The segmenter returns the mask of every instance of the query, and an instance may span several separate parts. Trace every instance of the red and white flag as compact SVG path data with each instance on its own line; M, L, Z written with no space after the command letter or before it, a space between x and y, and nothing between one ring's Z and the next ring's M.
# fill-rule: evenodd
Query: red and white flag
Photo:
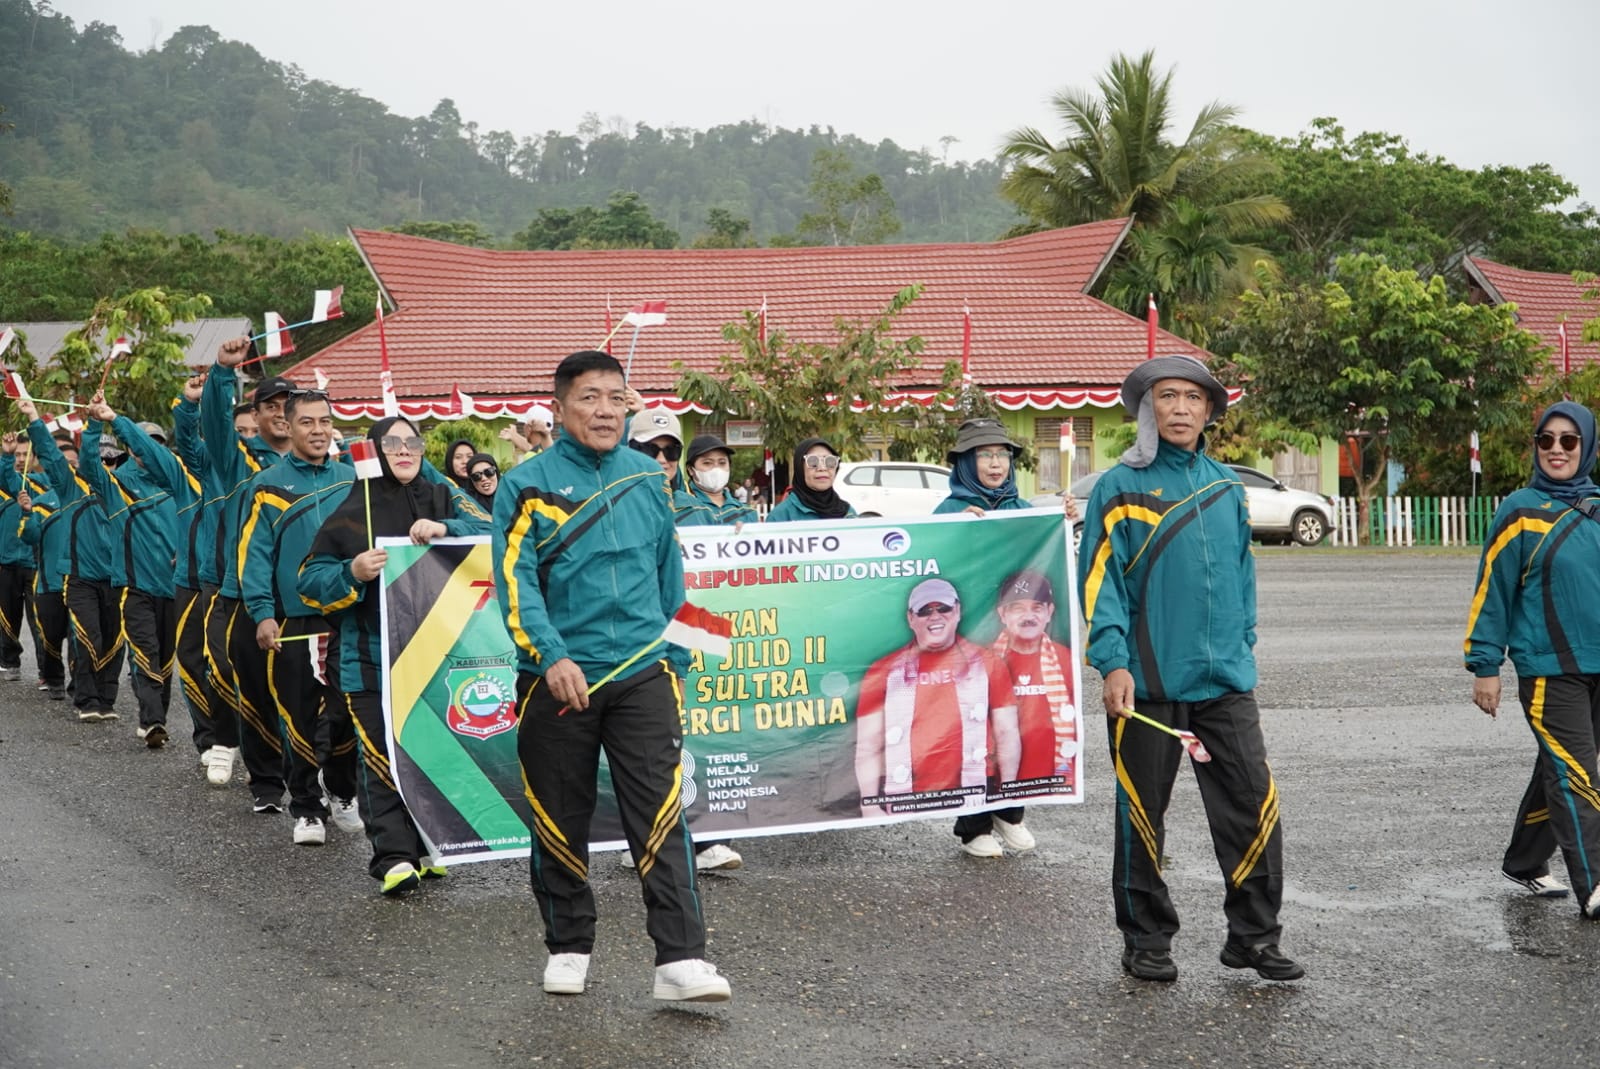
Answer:
M767 299L764 294L758 313L758 346L760 352L765 353L767 334Z
M606 301L605 326L605 352L609 354L612 352L611 345L611 339L614 333L611 300L609 293Z
M8 370L5 372L4 387L4 392L6 396L15 400L32 400L23 380L17 372Z
M1147 323L1147 360L1155 356L1156 336L1159 324L1159 315L1154 293L1149 293L1148 298Z
M270 311L264 314L265 339L264 337L264 357L277 357L293 353L295 348L285 320L278 312Z
M342 311L341 302L343 287L339 286L329 290L316 290L313 310L309 323L316 323L342 317Z
M75 434L81 433L85 426L84 420L73 410L68 410L57 417L46 422L46 429L51 433L60 430Z
M111 348L108 359L113 360L120 356L126 355L132 352L133 345L126 336L117 338Z
M1570 375L1571 371L1570 348L1565 321L1558 323L1558 334L1564 375Z
M768 449L764 451L764 472L769 478L775 474L775 462L772 450Z
M725 617L685 601L668 622L663 634L663 640L688 649L694 649L725 658L731 656L732 623Z
M1481 463L1479 433L1473 430L1470 437L1470 470L1475 474L1481 473L1482 468Z
M638 328L648 326L661 325L667 323L666 310L666 300L658 301L645 301L633 307L623 318L623 322Z
M449 413L452 417L464 418L476 415L474 398L460 389L458 384L452 387Z
M964 302L963 309L962 353L961 360L963 389L970 388L973 383L970 367L972 324L970 309Z
M2 332L0 332L0 358L10 349L16 338L16 334L13 328L8 327Z
M348 462L354 467L357 478L368 479L382 477L382 466L378 454L376 445L370 438L362 437L349 440L347 444Z
M380 382L383 410L386 418L397 418L400 414L397 395L395 393L386 342L382 299L381 294L377 300L376 315L380 346Z
M312 372L319 391L326 391L328 387L330 379L324 372L317 368L313 368Z
M1076 445L1072 418L1063 418L1060 424L1058 449L1061 469L1061 483L1063 492L1068 492L1072 481L1072 469Z

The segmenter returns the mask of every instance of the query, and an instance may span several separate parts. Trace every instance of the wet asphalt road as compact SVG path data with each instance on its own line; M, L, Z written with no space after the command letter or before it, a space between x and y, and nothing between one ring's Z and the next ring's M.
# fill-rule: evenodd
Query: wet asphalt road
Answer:
M1475 560L1471 555L1270 550L1260 553L1260 697L1287 830L1286 947L1310 972L1303 982L1276 986L1219 966L1221 884L1190 773L1182 773L1168 824L1169 879L1186 925L1175 946L1179 982L1153 986L1123 976L1108 890L1112 822L1102 719L1090 717L1087 803L1030 811L1038 852L989 862L958 855L945 822L745 842L746 869L702 882L713 959L732 980L735 1001L722 1007L664 1007L650 999L651 958L635 878L605 858L596 863L601 933L585 997L548 998L537 987L544 952L521 864L468 865L403 901L382 900L365 871L365 843L332 829L326 848L293 847L287 818L253 816L243 783L209 789L187 744L149 753L132 737L136 719L125 688L120 722L82 726L23 682L0 687L0 1067L203 1067L812 1066L1549 1066L1593 1063L1600 1050L1600 924L1580 922L1573 901L1536 901L1498 876L1498 860L1533 757L1531 735L1514 709L1492 722L1470 706L1459 642Z

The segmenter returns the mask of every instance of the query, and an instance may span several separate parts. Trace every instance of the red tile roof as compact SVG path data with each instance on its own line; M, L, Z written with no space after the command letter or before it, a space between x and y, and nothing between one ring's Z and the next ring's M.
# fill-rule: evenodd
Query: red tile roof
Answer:
M1600 302L1582 299L1586 287L1576 284L1570 274L1535 272L1514 268L1477 257L1468 257L1466 263L1469 275L1496 304L1515 303L1518 325L1536 337L1551 350L1551 359L1559 366L1561 360L1559 324L1565 321L1572 367L1600 361L1600 343L1580 341L1583 321L1600 316Z
M933 386L945 361L961 357L962 305L970 305L973 323L972 372L986 389L1096 387L1099 398L1145 356L1146 324L1085 294L1125 236L1130 221L1112 220L992 243L711 250L502 251L472 248L388 232L350 231L393 308L384 323L397 392L402 399L447 400L454 385L483 401L547 395L555 363L573 350L595 346L604 337L608 295L616 318L642 300L666 300L668 321L640 332L630 382L645 395L673 395L676 361L709 370L728 348L720 328L768 301L768 328L812 341L832 338L834 318L866 319L880 312L897 290L920 281L924 292L897 321L896 336L923 336L922 371L900 383L908 389ZM375 323L340 340L286 373L309 379L312 366L327 372L337 401L372 400L378 396L378 337ZM1207 353L1165 332L1158 336L1158 351L1208 357ZM625 359L632 328L623 328L612 344L619 359Z

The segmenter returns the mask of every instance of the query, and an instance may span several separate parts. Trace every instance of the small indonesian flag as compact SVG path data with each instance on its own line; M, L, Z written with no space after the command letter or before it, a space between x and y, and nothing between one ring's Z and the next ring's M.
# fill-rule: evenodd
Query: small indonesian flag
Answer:
M108 359L113 360L120 356L129 354L132 350L132 344L126 336L117 338L112 347Z
M277 357L293 353L295 348L285 320L279 313L273 311L265 312L265 339L264 356L269 357Z
M763 469L765 473L769 478L775 474L775 465L773 453L769 448L764 453Z
M358 438L350 440L347 444L348 461L354 467L357 478L365 479L382 477L382 467L378 454L376 444L369 438Z
M380 293L376 306L376 319L380 348L380 385L385 418L397 418L400 414L398 399L394 389L386 341L382 297Z
M460 389L459 385L453 385L449 409L450 416L464 418L476 415L474 398Z
M961 361L963 388L968 389L974 384L970 369L971 346L972 336L972 321L970 309L964 302L963 311L963 327Z
M1074 428L1071 418L1066 418L1061 421L1059 435L1059 451L1064 456L1072 454L1075 450L1076 445Z
M1156 338L1159 323L1159 315L1154 293L1149 293L1148 298L1147 323L1147 352L1146 359L1151 359L1155 356Z
M663 640L685 648L698 650L725 658L731 656L732 623L726 618L686 601L668 622L663 634Z
M1476 474L1482 471L1480 451L1480 444L1478 432L1472 431L1470 438L1470 470Z
M623 318L624 323L640 328L647 326L661 325L666 323L666 300L658 301L645 301L633 307Z
M1563 374L1571 375L1571 358L1569 341L1565 321L1558 323L1558 333L1563 369Z
M61 430L76 434L81 433L85 425L81 417L74 411L70 410L53 419L46 422L46 429L53 434L56 430Z
M1176 729L1175 733L1192 760L1198 763L1208 763L1211 759L1211 755L1199 738L1191 731L1183 729Z
M765 353L767 334L767 312L768 308L767 299L764 294L758 313L758 347L761 352Z
M326 391L329 384L329 378L324 372L317 368L313 368L312 371L319 391Z
M341 302L343 287L339 286L329 290L315 290L314 308L309 323L316 323L342 317L342 311Z
M0 332L0 357L9 350L16 338L16 334L13 328L8 327L2 332Z
M5 371L4 391L7 396L15 400L32 400L23 380L16 371Z

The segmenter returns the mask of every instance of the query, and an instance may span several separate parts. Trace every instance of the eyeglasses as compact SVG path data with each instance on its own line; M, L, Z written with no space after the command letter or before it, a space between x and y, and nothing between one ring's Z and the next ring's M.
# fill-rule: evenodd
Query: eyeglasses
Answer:
M977 460L983 461L1010 460L1012 454L1007 450L981 450L976 453Z
M955 612L955 607L939 603L930 603L916 610L914 614L920 618L925 618L933 614L944 615L949 615Z
M805 467L809 469L833 470L839 466L839 458L831 455L809 455L804 458Z
M497 477L499 473L497 469L490 468L476 470L470 473L470 478L475 481L488 481Z
M1550 432L1545 432L1537 435L1534 439L1538 449L1542 451L1549 451L1554 448L1558 440L1562 449L1568 452L1578 451L1582 441L1580 435L1567 433L1557 435Z
M630 443L633 449L646 455L657 458L663 457L670 462L676 462L681 459L683 448L679 442L670 442L667 446L662 446L653 441L637 442Z
M424 440L417 436L410 436L384 435L379 443L385 453L395 453L405 451L414 454L421 454L424 448Z

